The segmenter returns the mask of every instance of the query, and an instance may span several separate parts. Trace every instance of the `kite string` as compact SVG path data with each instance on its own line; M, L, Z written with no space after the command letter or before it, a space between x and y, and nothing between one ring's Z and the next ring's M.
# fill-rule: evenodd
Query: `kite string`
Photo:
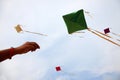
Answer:
M98 33L102 35L107 37L112 38L112 37L101 32L93 29L90 30L93 30Z
M93 31L89 28L88 27L88 31L89 31L102 38L118 46L120 46L120 44L117 43L111 40L104 37Z
M111 32L112 34L118 37L120 37L120 35L113 32ZM120 42L120 39L116 39L116 40Z
M120 37L120 35L113 32L111 32L112 34L118 37ZM116 39L116 40L120 42L120 39Z
M114 38L109 35L107 35L99 31L95 30L94 31L100 34L109 38L113 38L112 39ZM120 41L119 39L115 39L118 41ZM118 34L112 33L116 35ZM92 30L93 30L93 29L92 28Z
M23 31L26 32L36 34L44 36L48 36L47 35L39 33L28 31Z
M117 36L120 37L120 34L117 34L113 32L111 32L112 34Z

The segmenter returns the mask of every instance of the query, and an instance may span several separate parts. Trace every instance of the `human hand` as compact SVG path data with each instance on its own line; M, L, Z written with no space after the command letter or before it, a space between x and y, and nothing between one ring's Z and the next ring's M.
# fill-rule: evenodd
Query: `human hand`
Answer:
M16 48L15 49L15 53L18 54L24 54L30 51L32 52L36 50L36 49L40 49L40 46L35 42L27 42L22 45Z

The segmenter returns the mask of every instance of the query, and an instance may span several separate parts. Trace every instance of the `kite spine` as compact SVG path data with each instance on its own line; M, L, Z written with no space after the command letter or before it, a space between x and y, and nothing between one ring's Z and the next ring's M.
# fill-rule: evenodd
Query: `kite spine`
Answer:
M36 34L44 36L48 36L47 35L39 33L28 31L23 31L26 32Z

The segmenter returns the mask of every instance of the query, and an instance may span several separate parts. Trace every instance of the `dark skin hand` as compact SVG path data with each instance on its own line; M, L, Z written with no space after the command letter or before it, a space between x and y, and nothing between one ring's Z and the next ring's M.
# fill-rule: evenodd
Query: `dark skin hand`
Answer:
M26 53L30 51L32 52L36 50L36 49L40 49L40 46L35 42L27 42L22 45L16 48L15 47L16 54L22 54Z
M10 53L11 48L9 49L0 50L0 62L5 60L8 59L9 59L13 56L19 54L24 54L29 52L30 50L32 52L36 50L36 49L40 49L40 46L35 42L27 42L22 45L15 48L13 48L13 53Z

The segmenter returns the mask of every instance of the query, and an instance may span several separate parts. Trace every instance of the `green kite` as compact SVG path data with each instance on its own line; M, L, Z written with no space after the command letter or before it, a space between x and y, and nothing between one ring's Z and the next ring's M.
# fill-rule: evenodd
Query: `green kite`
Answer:
M90 28L87 27L87 25L84 14L84 10L82 9L80 10L79 10L76 12L75 12L68 14L64 15L63 18L67 27L68 33L71 34L80 30L82 30L86 29L96 35L114 44L120 46L120 44L119 44L115 42L110 39L107 39L111 37L103 33L96 30L94 30Z
M86 21L84 15L84 10L82 9L80 10L79 10L76 12L68 14L63 16L63 18L66 24L68 31L69 34L73 33L77 31L87 29L87 26Z

